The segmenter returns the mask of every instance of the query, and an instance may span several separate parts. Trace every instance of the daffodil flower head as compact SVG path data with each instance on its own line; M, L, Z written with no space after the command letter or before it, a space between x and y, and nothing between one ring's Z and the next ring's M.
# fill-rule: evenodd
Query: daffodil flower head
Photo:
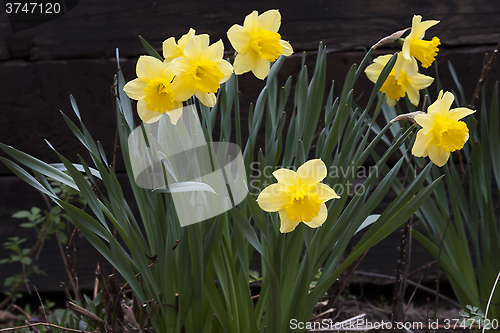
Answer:
M413 76L409 76L403 68L397 78L396 75L396 68L398 64L405 61L404 57L401 53L398 53L395 65L384 82L380 90L386 94L387 102L388 105L394 106L397 100L404 97L407 94L411 103L416 106L419 104L420 96L419 90L426 88L431 85L434 80L434 78L418 73ZM365 73L370 80L375 83L386 65L392 56L390 54L377 57L372 64L365 69Z
M168 65L164 64L161 60L150 56L141 56L137 63L136 70L137 78L127 83L123 88L127 95L131 98L138 101L137 106L139 116L141 120L147 123L152 123L158 121L164 113L168 113L172 122L175 125L182 112L182 105L177 96L176 91L171 84L174 74Z
M324 163L319 159L314 159L308 161L298 168L297 172L289 169L279 169L273 172L273 176L279 181L267 187L260 193L257 199L258 204L264 211L271 212L279 212L281 223L280 232L285 233L293 231L300 222L304 222L308 226L312 228L320 227L326 220L327 216L327 209L325 202L331 199L340 198L327 184L319 183L327 176L327 169Z
M215 105L216 99L215 94L219 88L221 83L226 82L230 77L233 71L232 65L227 61L222 59L224 51L224 47L221 40L209 46L209 39L208 35L200 35L198 36L193 36L187 41L183 51L185 57L178 57L173 59L170 64L173 72L176 76L172 84L173 88L177 91L181 100L186 100L194 94L204 105L211 107Z
M177 44L174 37L171 37L164 41L162 45L163 52L164 62L168 64L174 59L178 57L184 57L184 49L188 40L194 36L196 32L194 29L190 28L187 34L183 35L178 41ZM203 35L203 38L208 38L208 35Z
M269 73L270 67L270 63L276 61L281 55L288 56L292 54L293 50L291 46L288 42L281 40L281 36L278 32L281 24L281 16L278 10L270 10L258 15L258 11L254 11L245 18L243 27L235 23L228 31L227 35L233 47L237 53L234 62L234 68L237 75L252 71L257 78L262 79L266 78Z
M429 41L423 40L426 30L440 22L436 20L421 21L422 17L419 15L414 15L412 22L412 26L410 34L405 39L402 48L402 53L406 61L401 63L396 66L396 72L398 77L401 69L404 68L408 76L414 76L418 71L418 66L416 60L417 58L421 63L422 67L427 68L433 63L437 54L440 43L440 39L438 37L434 37Z
M451 152L462 149L469 136L469 132L466 123L459 120L475 112L467 108L458 108L449 110L454 100L454 95L449 92L444 93L441 91L437 99L433 104L429 106L427 114L420 114L415 116L415 121L423 128L418 131L415 143L412 149L413 156L422 157L429 156L432 162L441 168L447 161Z

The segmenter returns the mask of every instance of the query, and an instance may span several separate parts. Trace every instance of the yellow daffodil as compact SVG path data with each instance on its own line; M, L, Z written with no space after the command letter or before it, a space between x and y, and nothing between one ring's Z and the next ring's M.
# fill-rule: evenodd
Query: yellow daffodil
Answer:
M434 80L434 78L418 73L413 76L409 76L402 68L398 78L396 78L396 71L395 69L397 64L405 61L401 53L398 53L396 63L380 90L386 94L387 102L391 106L395 105L397 99L404 97L407 93L410 102L416 106L419 104L420 96L419 92L420 90L428 87ZM384 67L393 55L384 55L376 58L373 64L369 65L365 70L366 75L371 81L375 83L380 75Z
M182 113L182 102L180 101L174 88L171 84L174 74L168 65L164 64L161 60L150 56L141 56L137 63L136 70L137 78L127 83L123 88L127 95L134 100L138 100L137 107L138 113L141 120L147 123L152 123L158 121L165 112L169 115L172 123L175 124Z
M270 212L274 212L278 211L281 221L280 232L285 233L293 231L300 222L304 222L308 226L312 228L316 228L322 225L325 221L327 217L327 209L325 202L331 199L340 198L328 185L319 182L327 176L327 169L324 163L319 159L315 159L308 161L298 168L297 172L289 169L280 169L273 172L273 176L278 180L278 183L270 185L263 190L258 197L257 201L260 207L265 211Z
M164 62L168 64L174 59L178 57L184 57L184 49L189 39L194 36L196 31L193 29L191 27L187 34L183 35L176 44L175 37L171 37L164 41L162 45L163 52ZM209 39L208 35L204 34L202 38Z
M412 149L413 156L422 157L429 156L432 162L441 168L447 161L451 152L462 149L469 136L468 129L466 123L459 120L475 112L467 108L457 108L449 110L454 100L454 95L447 91L443 96L443 91L441 91L436 101L428 107L428 113L416 115L414 119L423 128L417 132L416 140Z
M281 17L278 10L270 10L258 15L258 11L254 11L245 18L243 26L235 24L228 30L227 35L233 47L237 53L234 63L234 70L237 75L252 71L257 78L262 79L266 78L270 69L270 63L276 61L280 55L290 56L294 51L289 43L280 39L281 37L278 31L281 24Z
M180 100L185 100L189 98L194 94L204 105L211 107L215 106L216 100L215 95L221 84L229 79L233 71L232 65L227 61L222 59L224 50L223 44L221 40L209 46L209 40L208 35L202 35L198 36L193 36L187 41L183 51L185 57L179 57L175 58L171 61L170 66L176 77L171 85L178 95Z
M397 78L402 68L404 69L407 75L412 76L416 75L418 72L418 66L416 60L417 58L421 63L422 67L427 68L433 63L437 54L440 43L440 39L437 37L433 37L432 40L428 41L423 40L426 30L440 22L436 20L421 21L422 17L419 15L414 15L412 22L412 26L410 34L405 39L402 48L402 53L406 61L399 63L396 67Z

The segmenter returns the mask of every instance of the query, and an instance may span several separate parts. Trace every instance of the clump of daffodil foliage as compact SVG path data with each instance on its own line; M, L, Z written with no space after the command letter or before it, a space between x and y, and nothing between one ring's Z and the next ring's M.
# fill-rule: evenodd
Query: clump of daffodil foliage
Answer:
M353 65L340 92L328 89L326 81L326 47L320 43L314 69L303 67L298 77L279 82L277 75L286 59L293 56L293 47L280 36L281 16L277 9L260 13L254 11L228 29L227 34L235 56L225 60L223 40L211 43L209 36L191 28L181 38L167 37L161 46L162 56L150 44L142 40L149 54L138 57L135 77L127 82L120 70L116 76L116 108L120 145L138 213L133 213L102 147L87 131L75 101L71 99L81 130L65 115L65 120L89 153L93 164L73 163L58 153L62 163L53 166L4 144L0 146L13 158L34 171L35 178L9 159L1 159L14 173L62 207L81 232L126 281L139 305L135 320L120 318L115 321L128 330L163 332L288 332L294 324L302 330L312 327L312 318L319 314L315 308L343 271L356 259L407 221L429 198L442 179L433 164L443 166L450 158L450 153L462 149L469 136L468 127L461 119L474 112L466 108L450 109L454 95L442 91L426 112L413 110L397 119L408 119L421 126L415 138L414 124L404 129L404 123L387 119L401 99L408 98L408 105L419 106L421 91L433 84L434 78L418 73L418 61L425 69L432 64L438 52L439 39L424 40L424 33L439 21L422 21L420 16L414 16L411 31L405 39L402 31L383 39L380 43L401 41L403 50L395 55L383 55L368 63L376 46L372 47L358 66ZM262 92L249 110L240 108L238 76L251 72L262 82ZM82 210L60 199L46 179L54 179L82 193L88 205ZM360 107L353 102L352 86L364 71L374 85L366 106ZM429 157L433 163L424 164L424 159L416 159L420 166L402 188L398 177L409 163L406 145L414 140L412 152L415 157ZM250 263L254 253L260 257L259 289L249 283L256 278ZM387 209L378 210L379 203L397 186L396 197ZM364 233L342 262L341 256L357 231ZM181 216L198 216L199 210L209 214L198 221L181 221ZM241 122L244 116L247 120L249 137L242 137ZM234 137L237 149L220 148ZM377 156L375 164L365 171L368 156ZM214 142L215 126L220 126L220 142ZM364 170L364 175L354 187L355 176ZM396 163L387 164L390 156L398 156ZM142 122L138 127L134 122L135 112ZM387 117L381 129L379 113ZM102 312L97 315L107 320L112 317ZM380 147L383 154L378 157L375 147ZM136 149L143 144L146 151Z

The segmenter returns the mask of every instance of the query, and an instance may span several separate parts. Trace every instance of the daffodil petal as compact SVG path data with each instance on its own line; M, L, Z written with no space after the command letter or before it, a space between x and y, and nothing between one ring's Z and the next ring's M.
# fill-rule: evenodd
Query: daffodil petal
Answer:
M238 54L235 58L235 60L233 66L235 74L240 75L247 72L252 70L256 65L257 59L258 59L258 55L254 52L250 50L246 51L248 52L238 53Z
M414 144L412 150L412 154L417 157L424 157L428 155L427 153L427 149L430 143L433 139L433 135L429 134L425 134L423 130L420 130L417 132L417 136Z
M192 82L193 80L192 76L186 75L184 76L179 76L175 78L174 79L171 86L173 91L175 94L175 99L178 101L184 101L192 97L194 93L194 86Z
M270 69L270 63L268 60L257 57L255 63L255 67L252 68L252 71L257 78L262 80L266 78L269 73Z
M257 199L257 202L261 208L265 211L270 212L274 212L280 210L286 203L290 201L290 196L285 192L286 186L282 184L276 183L278 184L273 184L265 188L259 195Z
M297 173L294 171L289 169L283 168L281 169L276 170L271 174L277 179L278 183L286 185L296 185L298 182Z
M475 111L468 108L456 108L449 111L449 119L454 120L452 121L457 121L471 114L475 113Z
M253 34L260 28L258 21L258 12L254 10L251 14L247 15L245 18L243 27L248 33Z
M409 76L408 79L409 80L411 85L416 88L416 89L421 90L426 88L432 84L434 80L432 77L421 74L418 74L414 76Z
M194 59L196 60L200 58L202 50L202 40L201 36L193 36L192 38L188 40L184 49L184 55L189 58Z
M182 50L176 43L174 37L171 37L166 40L162 43L163 57L165 58L165 62L168 63L173 59L175 58L183 55Z
M326 203L322 203L320 207L320 211L319 211L318 215L309 222L304 222L308 227L313 228L317 228L323 225L327 218L328 212L328 210L325 204Z
M432 129L435 118L433 114L419 114L414 117L414 119L417 123L418 124L424 128L421 131L426 134Z
M203 51L201 55L202 58L216 63L222 59L224 51L224 46L222 40L219 40L219 41L211 45L205 49Z
M182 103L176 103L174 105L174 109L170 111L166 112L170 119L171 124L176 125L183 112Z
M286 41L282 40L280 40L280 43L282 47L282 54L285 56L291 56L289 55L293 54L293 49L290 43Z
M212 107L215 105L216 101L216 97L214 93L206 93L196 90L194 92L195 96L199 99L201 103L205 105L205 106Z
M420 39L424 38L426 30L427 30L431 27L439 23L441 21L433 20L421 21L422 17L420 15L416 15L413 17L412 24L412 29L410 34L412 38L415 38Z
M195 30L192 28L190 28L187 34L183 35L179 40L178 43L179 48L180 48L183 50L188 40L195 35Z
M145 94L144 90L147 86L147 82L138 78L128 82L123 88L123 89L127 95L131 98L135 100L139 100L144 98Z
M143 100L139 100L137 104L137 106L138 114L141 120L146 123L153 123L159 120L163 115L163 113L159 112L155 112L147 109L146 106L146 102Z
M162 61L156 58L149 56L141 56L137 62L136 71L138 78L145 78L154 79L159 76L164 65Z
M281 16L278 10L269 10L265 12L258 16L257 20L260 25L260 28L264 30L268 30L275 33L279 30L281 23Z
M306 162L298 168L297 173L302 180L305 184L313 184L318 183L324 179L327 175L327 169L325 163L320 159L313 159Z
M297 225L301 222L297 220L293 221L287 215L285 210L280 210L279 213L280 218L281 222L280 231L282 233L287 233L293 231L297 226Z
M316 193L318 195L318 199L324 202L329 200L332 199L340 198L333 189L329 186L323 183L317 183L311 190L312 193Z
M396 105L396 101L391 99L388 97L386 97L386 102L388 106L394 106Z
M443 148L437 145L429 145L428 150L428 155L432 162L438 166L441 167L448 161L450 153L445 151Z
M244 51L248 46L251 41L251 37L242 26L235 24L228 30L227 35L230 42L234 49L239 53Z
M224 77L221 81L220 83L226 82L231 76L233 73L233 67L229 62L225 60L222 60L218 62L219 69L224 73Z
M454 96L451 92L447 92L442 95L442 98L441 98L437 100L428 108L428 112L434 112L441 117L446 117L454 100Z
M414 87L415 86L410 85L406 87L406 92L409 99L412 104L416 106L419 104L420 97L419 90Z

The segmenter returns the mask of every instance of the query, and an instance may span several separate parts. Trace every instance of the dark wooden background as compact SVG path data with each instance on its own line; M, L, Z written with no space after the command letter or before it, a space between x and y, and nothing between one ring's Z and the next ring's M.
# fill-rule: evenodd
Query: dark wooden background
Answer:
M328 51L328 81L335 80L335 90L339 92L348 70L353 63L359 63L366 49L383 37L410 25L413 14L421 14L424 20L436 19L442 22L428 31L427 37L439 36L442 43L437 61L442 83L446 90L456 89L447 67L448 60L452 61L469 101L480 75L485 52L490 54L500 40L500 0L428 0L423 1L381 0L237 1L210 1L80 0L79 4L65 15L45 24L12 34L6 13L0 12L0 141L49 162L59 162L45 143L45 138L61 153L76 162L76 154L86 153L63 122L59 109L74 119L69 101L69 95L73 94L79 106L84 122L96 139L100 140L108 155L112 155L115 132L115 125L110 90L116 70L115 49L119 48L126 80L135 79L135 63L138 56L146 53L138 39L139 33L159 50L162 41L171 36L179 38L192 26L199 33L209 33L212 41L223 39L228 57L232 57L232 50L226 36L227 29L235 23L242 24L245 16L255 9L260 12L277 7L282 15L281 36L292 44L296 53L287 59L280 75L283 81L290 75L296 76L299 71L302 51L308 51L307 65L312 69L318 44L322 40ZM33 206L46 207L41 195L12 175L4 165L0 163L0 244L15 235L29 236L10 215L19 210L26 210ZM48 278L33 277L30 283L36 284L39 290L53 291L60 290L59 283L67 280L54 242L46 244L36 264L48 273ZM360 266L361 270L391 275L395 268L399 235L396 233L371 251ZM82 240L78 240L80 285L86 289L92 286L96 260L95 251ZM240 78L241 98L244 113L265 84L248 74ZM357 84L355 95L361 99L371 91L372 84L363 76ZM413 257L414 268L432 259L420 248L416 247ZM20 269L11 265L0 269L0 290L5 279ZM498 63L490 73L490 80L499 80ZM7 254L0 245L0 259ZM119 161L116 166L119 173L124 169ZM434 68L424 73L435 76ZM437 93L434 84L429 91ZM1 150L0 156L7 156ZM383 50L379 53L395 51ZM243 114L242 122L247 122Z

